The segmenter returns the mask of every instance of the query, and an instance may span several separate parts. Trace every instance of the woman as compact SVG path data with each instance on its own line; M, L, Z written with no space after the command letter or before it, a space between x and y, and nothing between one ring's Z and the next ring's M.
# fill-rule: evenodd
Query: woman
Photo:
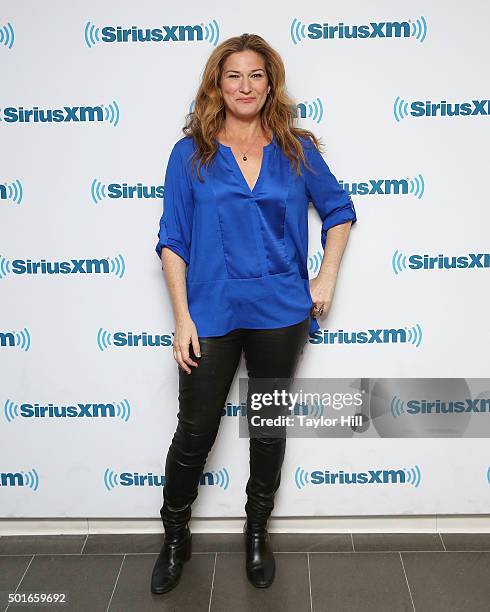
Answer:
M163 212L156 251L160 256L173 307L176 324L173 353L179 367L179 402L178 425L166 458L161 516L165 530L165 541L152 573L151 592L164 593L175 587L181 576L184 562L191 557L191 535L188 524L205 462L217 435L222 411L243 350L250 381L292 377L309 335L319 329L316 317L326 313L331 303L340 262L356 214L351 199L331 173L319 151L317 138L309 131L294 127L293 101L286 94L284 66L280 57L260 36L245 34L226 40L215 49L206 63L193 112L188 115L183 137L173 146L166 170ZM244 526L247 576L255 587L268 587L274 579L275 563L267 527L279 484L285 449L285 431L277 435L250 436L250 475L247 485L246 521ZM310 283L307 270L308 202L312 201L322 220L322 245L325 251L320 272Z

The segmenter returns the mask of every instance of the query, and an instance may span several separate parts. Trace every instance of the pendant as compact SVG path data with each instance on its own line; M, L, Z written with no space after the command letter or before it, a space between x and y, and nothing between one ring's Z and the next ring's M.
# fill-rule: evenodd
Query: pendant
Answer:
M245 154L243 157L243 161L247 161L247 158Z

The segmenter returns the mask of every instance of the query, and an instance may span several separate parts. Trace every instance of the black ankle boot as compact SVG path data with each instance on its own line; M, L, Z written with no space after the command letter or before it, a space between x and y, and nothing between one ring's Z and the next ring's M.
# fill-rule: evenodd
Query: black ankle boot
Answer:
M252 524L247 521L244 527L246 550L246 570L248 579L255 587L262 588L270 587L275 577L275 559L270 544L270 537L265 525L261 524Z
M156 594L166 593L175 587L179 583L183 568L183 564L191 558L192 550L192 535L187 524L184 530L167 529L165 533L165 540L162 548L153 570L151 581L151 591Z

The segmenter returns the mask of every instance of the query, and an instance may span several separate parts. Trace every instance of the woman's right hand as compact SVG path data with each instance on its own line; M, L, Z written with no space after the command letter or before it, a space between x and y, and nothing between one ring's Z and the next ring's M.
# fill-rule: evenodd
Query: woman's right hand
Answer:
M191 358L189 349L191 345L196 357L200 357L200 347L198 338L197 329L189 314L176 322L176 330L173 347L173 355L178 364L187 374L191 374L190 365L197 367L198 363Z

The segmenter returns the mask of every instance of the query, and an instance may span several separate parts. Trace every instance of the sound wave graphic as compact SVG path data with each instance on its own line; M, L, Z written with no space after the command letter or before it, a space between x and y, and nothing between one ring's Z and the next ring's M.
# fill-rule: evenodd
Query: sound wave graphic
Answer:
M10 183L3 183L7 191L7 199L19 205L21 204L23 197L23 189L21 181L17 179Z
M0 255L0 279L3 279L6 275L11 273L11 264L10 260Z
M4 415L7 421L7 422L11 422L16 418L19 416L19 405L12 402L12 401L8 399L5 401L4 408Z
M226 490L228 489L230 478L228 471L224 466L223 468L217 471L209 471L208 473L212 474L213 478L214 484Z
M418 40L422 43L424 42L427 34L427 23L423 15L417 19L411 23L411 36Z
M14 30L11 23L7 21L7 24L3 26L0 26L0 44L10 49L11 49L15 41L15 37Z
M100 42L100 28L97 27L89 21L85 26L84 32L84 36L86 44L90 48L99 42Z
M409 115L408 108L408 103L404 99L397 96L394 103L393 110L394 115L397 122L399 122L407 116Z
M100 327L97 334L97 343L99 348L102 352L112 345L112 334Z
M290 30L290 34L293 44L299 44L297 43L306 38L305 30L306 26L305 24L295 18L294 18L291 24Z
M25 472L21 471L20 473L23 475L24 485L30 488L35 491L37 491L39 484L39 477L34 467L31 471Z
M104 120L109 122L115 127L117 127L120 118L120 114L119 107L115 100L107 105L102 104L101 106L104 112Z
M317 274L320 268L322 262L323 256L323 252L319 250L312 256L308 257L308 270L314 274Z
M117 486L119 486L119 478L118 474L108 467L105 471L104 476L104 482L106 489L110 491L111 490Z
M216 46L218 42L219 38L219 27L217 22L214 18L208 25L203 26L205 31L204 39L209 42L214 46Z
M109 258L108 260L110 264L110 272L115 274L119 278L123 278L125 273L125 262L123 256L120 254L113 258Z
M107 186L96 179L94 179L91 185L91 196L94 203L97 204L101 200L107 197L106 190Z
M419 199L423 197L425 189L424 177L420 174L413 179L409 179L410 189L410 193Z
M309 472L304 470L301 467L297 467L294 478L295 480L296 485L298 489L302 489L307 484L309 484Z
M401 252L395 250L392 257L392 268L395 274L397 275L407 268L407 257Z
M26 352L30 349L31 340L30 338L30 334L27 328L23 328L25 329L15 332L14 331L15 337L15 345Z
M128 421L131 413L131 407L129 401L126 399L124 399L116 405L117 407L117 417L119 417L126 422Z
M419 466L415 465L414 467L408 468L403 468L406 475L406 482L412 485L417 488L420 484L421 480L421 472Z
M324 113L323 104L320 98L318 97L312 101L314 102L304 102L304 104L307 109L307 117L318 123L322 122L323 115Z
M421 325L417 324L409 328L405 327L405 329L408 329L408 333L407 342L413 344L418 348L420 346L422 339L422 330Z
M401 416L401 414L405 411L404 408L404 401L399 398L396 396L394 396L391 401L390 408L391 413L394 418Z

